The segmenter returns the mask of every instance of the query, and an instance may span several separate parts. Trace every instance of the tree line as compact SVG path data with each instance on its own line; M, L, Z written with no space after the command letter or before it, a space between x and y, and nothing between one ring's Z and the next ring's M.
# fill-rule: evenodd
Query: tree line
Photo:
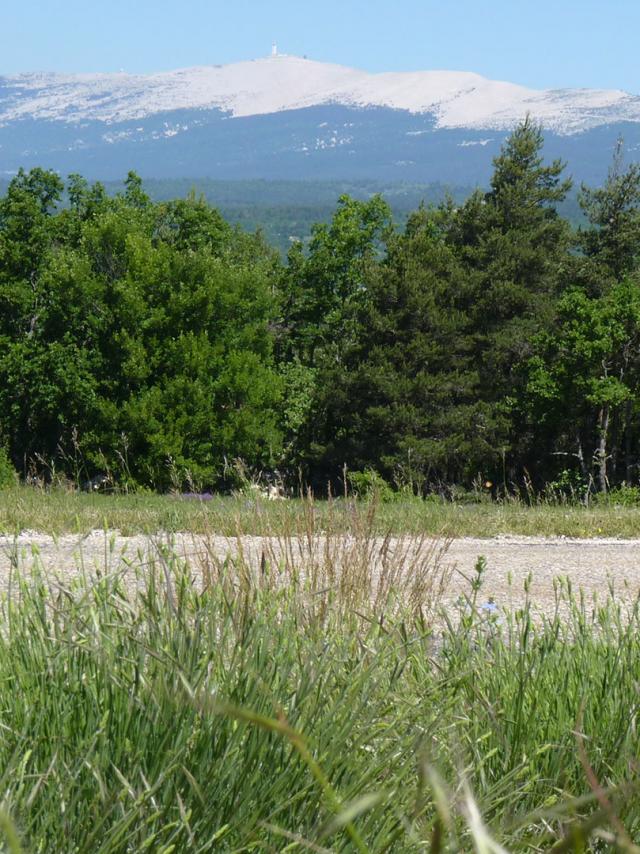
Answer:
M154 204L133 172L116 196L74 174L65 184L57 174L40 169L17 173L0 200L0 441L18 473L57 471L77 480L103 474L127 486L220 488L232 484L238 459L250 470L279 471L285 479L322 489L341 485L345 470L363 473L422 495L482 481L507 490L519 484L603 491L640 480L640 165L625 165L620 145L604 186L579 191L586 224L576 229L557 212L572 187L563 163L544 161L542 130L528 119L515 130L496 159L489 190L477 190L463 202L419 207L401 229L393 223L389 205L379 195L362 202L343 195L330 222L315 226L309 245L293 244L285 264L261 236L232 227L201 196Z

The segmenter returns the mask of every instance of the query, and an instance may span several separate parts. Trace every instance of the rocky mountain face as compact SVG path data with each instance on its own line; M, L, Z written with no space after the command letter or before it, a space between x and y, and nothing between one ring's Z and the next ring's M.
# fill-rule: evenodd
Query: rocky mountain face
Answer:
M486 79L474 73L437 71L377 74L278 54L269 58L223 66L201 67L148 75L108 74L73 75L34 73L0 78L0 177L12 175L18 167L40 165L66 172L79 171L92 178L119 178L132 167L148 177L289 178L350 178L466 184L483 183L490 172L491 161L510 129L527 114L544 124L548 155L568 159L571 171L579 180L598 181L605 174L616 139L623 135L630 159L640 158L640 97L616 90L537 90Z

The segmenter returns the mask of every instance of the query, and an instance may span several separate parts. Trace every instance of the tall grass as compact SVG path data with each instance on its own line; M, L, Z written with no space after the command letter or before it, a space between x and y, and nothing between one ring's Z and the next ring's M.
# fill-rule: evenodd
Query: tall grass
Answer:
M0 831L7 851L55 852L318 851L347 852L636 850L631 840L640 836L640 794L637 789L640 662L639 605L624 609L609 596L599 604L586 603L559 584L556 615L536 615L529 603L515 614L481 610L482 562L467 597L454 612L437 610L443 554L425 549L388 554L379 580L372 581L362 569L382 553L372 554L368 528L337 545L309 543L301 562L291 541L277 553L220 559L204 550L195 566L160 545L152 562L111 563L70 583L16 559L10 586L1 606L0 659Z

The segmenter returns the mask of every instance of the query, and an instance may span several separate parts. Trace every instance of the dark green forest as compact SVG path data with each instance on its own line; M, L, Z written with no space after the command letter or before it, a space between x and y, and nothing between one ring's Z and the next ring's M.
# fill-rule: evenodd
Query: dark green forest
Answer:
M640 474L640 165L626 165L620 145L604 186L572 188L564 163L544 161L542 130L527 119L514 132L495 161L490 187L414 210L398 223L386 198L342 195L329 221L314 226L309 240L292 243L285 260L260 232L253 234L227 221L201 194L155 202L133 172L116 195L73 174L65 184L57 174L39 169L18 173L0 199L0 443L21 477L63 475L77 482L104 475L115 485L159 489L218 489L233 486L241 460L245 472L275 472L292 485L342 489L345 470L421 495L484 483L495 493L548 487L603 493L621 484L638 485ZM581 223L565 214L571 198L579 199Z

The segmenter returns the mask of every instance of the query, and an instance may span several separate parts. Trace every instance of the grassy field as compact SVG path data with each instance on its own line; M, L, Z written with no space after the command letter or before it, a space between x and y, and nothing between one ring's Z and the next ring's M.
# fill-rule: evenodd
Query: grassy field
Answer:
M256 578L246 567L223 561L208 569L208 587L198 592L190 581L193 568L167 553L156 566L140 568L138 592L109 564L99 579L86 577L70 588L44 576L37 567L16 566L12 592L1 601L0 666L0 835L6 852L74 852L86 854L209 852L519 852L638 851L631 840L640 836L638 689L640 681L640 609L637 603L624 613L611 601L592 613L580 601L570 601L570 616L534 621L528 606L515 614L485 612L475 604L482 601L482 564L456 614L438 615L438 562L427 562L410 577L395 577L376 604L361 574L335 589L327 572L299 577L291 566L284 586L268 564Z
M7 534L28 530L55 534L82 533L95 529L119 530L124 534L149 533L158 531L233 534L239 530L247 534L280 534L299 531L350 528L355 502L338 498L332 502L307 500L267 501L258 496L216 497L206 502L167 495L142 494L126 495L103 495L21 486L0 491L0 532ZM593 505L588 508L581 505L542 503L530 506L518 501L496 502L486 501L474 504L404 499L382 504L376 509L375 520L380 532L426 534L450 537L489 537L501 534L543 536L640 538L640 507L618 506L614 503Z

